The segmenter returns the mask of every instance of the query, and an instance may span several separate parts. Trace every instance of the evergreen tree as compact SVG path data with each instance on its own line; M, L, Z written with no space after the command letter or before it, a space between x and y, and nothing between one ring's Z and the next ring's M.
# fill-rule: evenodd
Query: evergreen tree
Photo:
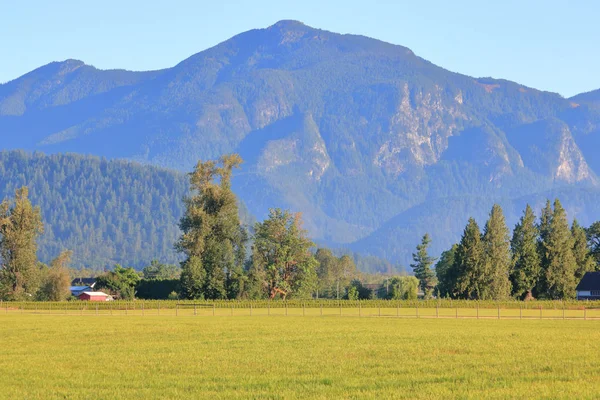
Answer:
M193 262L194 268L202 268L205 272L188 275L186 279L202 277L203 281L192 284L188 282L189 287L202 287L202 297L209 299L224 299L238 290L228 290L227 283L233 283L233 271L238 271L242 268L245 257L245 244L246 236L240 224L237 200L231 188L231 176L233 168L238 168L242 161L238 154L222 156L219 164L213 161L199 162L189 177L194 194L185 200L186 212L180 223L180 228L183 233L175 248L185 254L188 260L193 256L199 258L200 262ZM191 292L183 292L186 297L192 296ZM199 296L198 292L194 290L194 296Z
M548 289L548 285L546 281L547 272L549 267L549 261L546 243L547 245L551 230L551 225L553 214L552 206L550 200L547 200L545 206L542 210L540 217L540 222L538 228L539 232L538 247L538 251L540 259L540 265L541 269L540 274L540 278L534 290L535 297L544 297L547 293Z
M571 228L571 232L573 237L573 254L575 258L576 266L575 276L576 282L579 282L585 273L595 269L595 262L587 246L586 230L580 226L577 220L574 220Z
M39 207L33 207L28 198L28 187L23 187L15 191L14 205L8 199L0 203L0 260L2 264L0 268L0 296L5 299L20 300L28 298L37 292L39 285L39 270L37 266L37 238L44 231Z
M573 298L575 295L575 288L577 283L575 279L575 275L577 267L575 258L573 254L574 241L568 223L566 213L558 199L554 201L554 208L547 239L543 243L544 248L548 263L545 273L546 283L546 297L553 299Z
M511 293L511 285L509 277L511 266L511 258L509 232L502 209L499 205L495 204L491 210L490 217L486 223L482 240L485 254L484 273L486 284L483 291L485 299L503 300L509 298Z
M467 299L482 299L485 295L485 283L484 270L485 256L481 236L480 228L474 219L470 218L461 239L456 251L454 269L457 275L456 293L457 297Z
M435 272L431 268L435 260L434 258L429 256L427 251L431 241L430 236L426 233L422 238L421 243L417 247L417 252L412 254L414 263L410 265L413 269L415 277L419 280L419 285L424 294L425 299L431 298L433 294L433 290L437 283Z
M267 291L268 297L272 299L279 295L285 300L289 294L298 297L308 297L316 288L316 272L317 262L309 250L315 245L307 236L307 232L301 228L301 218L299 213L294 214L278 209L271 209L267 220L256 224L252 257L253 267L257 270L252 275L261 276L265 280L263 286Z
M540 278L541 270L541 266L540 255L538 249L538 242L539 232L535 215L531 207L528 204L524 213L519 222L515 227L511 242L511 246L513 257L513 267L511 275L511 279L513 287L513 294L519 297L532 297L533 290L536 286Z
M455 268L455 258L458 245L454 244L452 248L442 253L438 262L436 263L435 268L436 276L438 280L437 290L438 296L443 298L454 297L456 292L457 278L457 272Z

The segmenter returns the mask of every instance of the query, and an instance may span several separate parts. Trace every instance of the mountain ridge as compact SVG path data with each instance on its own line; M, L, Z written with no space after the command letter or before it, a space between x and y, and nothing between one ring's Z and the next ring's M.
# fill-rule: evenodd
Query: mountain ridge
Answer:
M248 161L234 180L234 188L255 216L263 218L269 207L278 206L304 212L307 227L316 240L351 246L379 230L387 221L422 204L437 204L435 200L459 196L504 199L562 190L565 186L597 188L600 165L592 151L600 142L600 114L590 96L567 98L502 79L476 78L447 70L419 57L409 48L358 35L341 34L313 28L296 21L281 21L267 28L250 30L193 55L170 68L148 72L113 70L106 72L69 59L64 66L70 78L61 81L54 72L35 87L25 76L0 86L0 135L5 149L21 148L33 151L83 153L138 161L188 171L198 159L209 159L236 150ZM409 253L396 259L405 263ZM446 234L455 238L456 230Z

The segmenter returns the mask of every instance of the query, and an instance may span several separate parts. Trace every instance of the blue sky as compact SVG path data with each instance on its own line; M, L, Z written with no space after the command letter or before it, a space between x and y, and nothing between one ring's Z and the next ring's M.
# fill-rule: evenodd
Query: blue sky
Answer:
M450 70L474 76L489 76L509 79L535 88L557 92L565 96L600 88L600 30L597 26L600 2L595 1L521 0L483 1L457 0L453 1L313 0L294 1L276 0L231 1L179 0L163 1L143 0L52 0L0 0L0 82L6 82L51 61L75 58L100 68L123 68L133 70L157 69L172 66L191 55L249 29L266 27L282 19L296 19L314 27L342 33L357 33L409 47L418 55Z

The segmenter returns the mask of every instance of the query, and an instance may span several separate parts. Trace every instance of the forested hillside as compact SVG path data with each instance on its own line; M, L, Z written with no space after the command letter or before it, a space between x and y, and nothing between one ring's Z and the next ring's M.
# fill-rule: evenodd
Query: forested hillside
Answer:
M600 145L600 115L597 91L569 98L500 79L471 77L448 71L421 58L408 48L357 35L344 35L313 28L296 21L281 21L267 28L248 31L192 56L169 69L149 72L103 71L74 60L46 65L0 87L0 136L3 148L50 152L74 152L134 160L189 171L198 160L214 159L225 153L238 152L246 162L231 183L252 214L263 220L271 206L301 211L312 238L328 245L372 250L375 255L391 255L394 262L409 263L410 251L384 250L385 246L412 250L425 229L433 229L430 224L411 223L413 235L380 236L375 246L362 246L363 240L396 222L438 213L451 219L442 231L444 243L457 241L465 215L436 207L446 204L486 202L479 209L488 209L496 202L511 202L529 196L557 197L559 192L582 189L595 191L599 186L600 162L596 152ZM582 212L595 206L585 202Z
M140 267L147 265L154 259L172 263L179 259L172 246L179 235L178 221L183 212L183 197L187 194L188 182L185 174L125 161L109 161L97 157L74 155L56 155L30 154L20 151L0 152L0 198L13 197L15 189L28 185L31 202L41 207L44 224L44 232L40 239L38 255L41 261L48 262L63 250L68 249L73 251L73 265L79 267L104 268L118 263L129 266Z

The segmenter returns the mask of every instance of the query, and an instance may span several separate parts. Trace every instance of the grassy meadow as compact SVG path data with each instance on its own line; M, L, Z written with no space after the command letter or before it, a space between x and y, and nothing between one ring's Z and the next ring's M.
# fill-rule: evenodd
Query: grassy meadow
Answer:
M0 398L65 399L262 398L266 399L347 398L363 399L496 398L594 398L600 391L600 364L597 359L600 349L600 321L569 320L441 318L362 318L327 315L323 317L294 315L213 316L125 315L22 314L0 314L0 335L3 344L0 360Z

